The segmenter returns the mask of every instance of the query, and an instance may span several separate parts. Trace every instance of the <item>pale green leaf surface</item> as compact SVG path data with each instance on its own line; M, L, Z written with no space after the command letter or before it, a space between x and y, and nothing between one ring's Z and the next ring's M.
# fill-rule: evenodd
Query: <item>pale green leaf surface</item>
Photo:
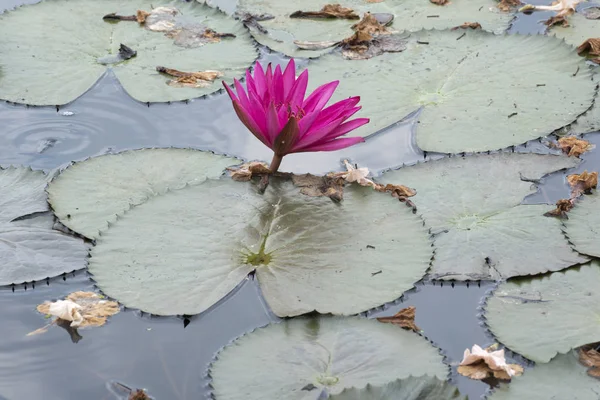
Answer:
M596 289L600 284L600 263L593 261L589 264L561 272L556 272L547 276L506 282L500 285L488 300L485 309L485 317L490 330L500 342L510 349L536 362L548 362L559 353L566 353L573 348L600 341L600 296Z
M600 393L600 380L591 377L586 374L586 367L580 364L576 353L559 354L547 364L538 364L532 369L527 369L523 376L513 378L509 384L503 384L487 397L490 400L547 400L551 399L560 400L598 400Z
M395 326L361 318L313 317L288 320L259 329L238 339L219 353L210 370L215 397L220 400L288 399L293 400L316 400L324 389L335 395L344 389L353 387L362 388L368 384L383 385L398 379L425 375L445 379L448 372L437 349L417 334L403 330Z
M581 13L577 12L567 17L569 26L563 26L557 25L550 28L547 35L553 35L560 39L564 39L566 43L576 47L580 45L586 40L590 38L598 38L600 34L600 20L588 19Z
M71 165L48 185L48 199L56 215L65 226L89 238L95 239L99 232L107 228L107 224L115 220L117 215L130 208L131 205L139 205L150 197L164 193L170 189L177 189L189 184L198 184L207 178L220 176L226 167L239 162L235 159L206 152L187 149L143 149L96 157Z
M422 150L446 153L475 152L500 149L546 135L572 122L591 105L595 94L595 84L591 79L590 69L571 47L554 38L516 35L496 36L485 31L422 31L410 34L405 52L388 53L360 62L344 60L338 54L328 54L309 64L309 90L329 81L340 79L340 85L331 101L336 101L352 96L361 96L362 109L355 115L370 118L370 123L352 132L351 135L366 136L391 125L423 106L416 129L417 144Z
M564 156L510 153L447 158L385 173L382 178L382 182L406 185L417 190L417 195L412 199L435 237L436 254L430 273L433 278L466 280L499 279L522 275L527 275L562 269L588 260L573 251L564 237L559 220L542 216L550 207L543 205L519 205L526 195L536 192L537 188L532 182L553 171L576 166L580 161Z
M421 220L391 196L375 192L368 188L347 188L341 206L326 198L315 198L301 195L291 183L273 180L264 196L258 195L253 185L225 179L213 180L155 197L127 212L98 237L88 268L104 292L126 305L159 315L196 314L205 310L231 291L249 272L255 269L265 298L272 310L279 316L293 316L316 310L322 313L355 314L398 298L426 273L432 254L431 242ZM271 256L270 262L251 265L244 254L258 253L264 240L265 253Z
M224 80L231 83L234 77L240 77L258 56L252 38L242 25L219 12L197 2L152 2L145 0L135 0L127 2L120 0L93 1L89 0L48 0L32 5L27 5L0 15L0 60L0 98L5 100L36 105L59 105L69 103L89 89L105 71L107 67L99 63L98 58L117 53L121 42L137 52L137 57L113 66L115 73L128 93L137 100L145 102L156 101L176 101L209 94L222 88L219 79L206 88L177 88L166 85L170 79L159 74L154 68L161 66L191 72L203 70L218 70L224 73ZM126 21L111 23L102 20L103 16L113 12L122 15L134 15L138 9L150 11L152 6L173 6L179 9L186 18L205 25L219 32L235 33L238 37L194 48L186 48L174 45L172 40L160 32L149 31L136 22Z
M46 175L41 171L32 171L31 169L23 167L9 167L8 169L0 168L0 222L9 222L18 217L38 212L48 211L48 206L44 190L47 184Z
M565 227L565 231L575 249L581 253L597 257L600 257L600 237L599 233L600 221L600 196L595 191L594 194L581 197L577 202L575 206L568 214L569 219L564 221Z

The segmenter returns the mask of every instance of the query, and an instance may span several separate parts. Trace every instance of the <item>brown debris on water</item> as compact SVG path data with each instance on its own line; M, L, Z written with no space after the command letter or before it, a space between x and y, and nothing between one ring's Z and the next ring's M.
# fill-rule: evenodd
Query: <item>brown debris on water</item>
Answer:
M579 361L584 365L588 367L587 374L592 377L600 379L600 342L582 346L579 350Z
M245 163L238 167L230 167L226 169L232 173L230 175L234 181L246 182L251 180L253 176L260 176L270 174L271 172L268 165L266 163L253 161L253 162Z
M597 188L598 180L598 172L588 172L587 170L580 174L567 175L567 180L571 188L571 194L569 199L562 199L557 201L555 209L544 214L544 216L552 217L556 217L564 219L568 219L568 213L574 206L577 199L584 194L591 194L593 189Z
M355 24L351 27L355 32L353 35L343 40L340 44L342 51L342 55L347 59L359 60L372 58L386 52L400 52L406 49L406 40L402 37L396 35L392 35L393 32L388 29L378 21L377 17L369 13L365 13L364 17L359 23Z
M323 176L317 176L309 174L304 174L302 175L292 175L292 181L294 185L301 188L300 192L305 195L313 197L328 197L334 201L339 202L343 200L343 195L345 180L342 178L329 175Z
M511 12L514 8L523 4L520 0L502 0L497 5L498 9L504 12Z
M360 17L355 13L353 9L343 7L339 4L327 4L319 11L297 11L290 14L290 18L315 18L338 19L359 19Z
M350 27L355 31L359 31L368 33L372 35L378 35L388 34L392 33L384 25L380 23L374 15L368 12L367 12L359 22Z
M416 307L412 306L402 309L394 315L389 317L383 317L377 318L378 321L384 323L390 323L398 326L402 328L407 330L411 330L415 332L421 332L421 330L415 323Z
M151 398L147 395L145 391L141 389L137 389L129 395L128 400L150 400Z
M545 213L544 216L551 217L556 217L562 219L568 219L567 213L573 208L574 202L570 199L561 199L556 202L556 207L555 209Z
M144 24L146 20L146 19L151 13L141 10L137 10L136 15L136 19L139 24Z
M568 22L567 17L564 15L558 15L551 17L543 22L544 24L545 25L549 27L556 26L568 27L570 26Z
M577 48L577 53L581 56L590 57L594 57L588 59L596 64L600 64L600 38L590 38L585 41L579 46Z
M471 351L467 348L464 353L463 359L457 369L457 372L464 376L468 377L475 380L481 380L492 377L501 380L510 381L512 376L520 376L523 372L523 368L517 364L507 364L504 355L504 349L496 350L497 345L493 345L483 350L479 345L474 345Z
M451 30L465 29L469 29L469 28L474 30L477 29L482 29L482 25L476 22L466 22L461 25L453 27Z
M565 153L569 156L578 157L582 154L594 148L594 146L589 141L579 138L575 136L568 136L559 138L557 145L553 145L553 147L558 147Z
M208 71L188 72L180 71L178 70L161 66L156 67L157 72L176 78L168 82L169 85L175 87L194 87L192 88L206 87L210 86L216 78L223 76L223 73L219 71L207 70Z
M437 5L444 6L451 2L448 0L430 0L431 3Z

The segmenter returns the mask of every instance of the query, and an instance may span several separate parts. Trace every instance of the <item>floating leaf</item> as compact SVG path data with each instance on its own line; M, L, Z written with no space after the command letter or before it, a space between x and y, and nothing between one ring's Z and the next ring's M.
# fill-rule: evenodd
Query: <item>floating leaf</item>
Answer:
M47 180L43 172L20 167L12 168L0 169L0 261L0 285L4 285L42 279L78 269L83 268L88 248L81 240L51 229L55 220L51 215L43 214L14 221L18 218L46 211L48 207L44 190Z
M279 316L292 316L314 311L346 315L358 313L398 298L425 274L432 256L431 242L421 220L395 199L361 186L346 187L343 203L338 204L325 197L312 197L301 195L293 183L272 177L270 186L264 195L259 195L253 183L236 182L228 178L213 180L155 197L127 212L98 237L89 262L89 269L102 291L126 305L159 315L197 314L212 306L240 283L250 271L255 271L264 296L271 309Z
M487 397L490 400L539 400L558 399L581 400L597 400L600 392L600 382L586 375L586 368L579 364L576 354L559 354L547 364L538 364L533 368L527 370L523 376L513 379L510 384L503 384Z
M411 377L395 381L382 386L376 386L368 384L366 387L361 389L353 388L346 389L337 395L330 396L329 400L454 400L468 400L467 396L462 396L456 387L447 382L434 377L422 376L424 377Z
M572 193L572 198L577 197L583 194L592 194L592 189L596 189L598 182L598 172L589 172L589 174L587 170L580 174L572 174L567 176L567 181L571 187Z
M451 5L441 7L426 0L388 0L381 2L358 0L347 0L342 5L353 10L355 15L362 16L366 12L391 14L397 16L394 20L394 29L398 31L417 31L423 29L446 29L462 24L466 20L478 21L484 29L498 33L502 32L508 28L512 16L498 11L494 0L453 0ZM239 0L238 12L254 15L271 14L275 19L261 21L261 29L251 29L252 34L258 42L289 56L302 57L316 57L327 51L326 49L310 50L298 49L293 41L308 42L339 42L352 34L350 27L354 21L341 19L323 20L290 18L291 14L298 10L298 3L275 0ZM308 10L319 10L324 5L324 1L309 0L302 2L302 8Z
M579 359L581 363L589 368L587 372L590 377L600 378L600 353L597 349L600 347L600 343L592 343L594 344L586 345L579 349Z
M543 217L547 205L519 205L525 196L535 192L537 188L532 182L553 171L578 165L579 160L565 156L507 153L498 154L447 158L385 173L382 180L386 182L400 182L415 189L417 193L413 200L433 234L436 248L436 252L430 272L432 278L468 280L502 279L514 276L535 274L562 269L588 260L572 250L561 231L561 222L553 218Z
M589 141L573 136L569 136L565 137L558 138L558 146L564 152L570 156L578 157L582 154L594 148L594 146Z
M536 362L548 362L558 353L565 353L574 348L593 342L600 341L600 331L598 327L600 311L599 293L594 289L600 284L600 263L593 261L589 264L544 276L507 282L500 285L494 293L487 301L485 316L491 332L508 348Z
M340 85L334 96L335 101L359 94L363 108L356 115L371 117L370 123L352 132L351 135L366 136L389 126L423 106L416 130L417 145L423 150L447 153L471 152L500 149L546 135L561 127L571 123L592 104L596 85L590 78L590 70L582 59L575 57L573 49L552 38L543 36L495 35L477 30L425 31L400 36L406 40L406 50L400 53L385 53L359 63L341 60L338 54L328 54L310 64L311 84L316 86L335 79L340 79ZM402 77L397 76L397 71L402 71ZM546 65L542 71L538 65Z
M569 213L569 219L564 221L566 229L565 231L571 242L578 252L596 257L600 257L600 237L597 232L600 221L600 196L597 192L591 195L584 196L577 202L575 207Z
M238 339L219 353L210 370L215 398L222 400L284 399L295 400L316 400L324 389L332 395L337 395L345 389L352 388L362 389L368 384L375 386L385 385L398 379L427 375L444 380L448 372L437 349L420 336L388 324L382 324L372 320L353 317L349 318L321 317L299 318L288 320L259 329Z
M462 375L477 380L481 380L492 377L502 380L509 380L514 376L522 375L523 369L519 364L507 364L505 358L504 349L496 350L497 346L493 345L483 350L479 345L474 345L471 351L467 348L464 353L463 359L457 369L457 372Z
M215 70L222 71L226 82L241 77L257 56L253 40L242 24L229 18L225 14L197 2L154 2L153 6L175 6L185 17L184 22L177 22L178 32L187 32L190 27L206 27L218 32L232 32L235 38L191 48L175 45L179 37L166 37L163 32L156 32L146 29L135 21L107 22L101 18L110 13L125 15L135 14L138 9L150 9L150 3L144 0L135 0L124 3L117 0L65 0L49 1L45 0L37 4L24 6L0 15L0 57L2 61L0 68L0 98L9 101L38 105L58 105L71 102L91 87L106 70L103 57L117 55L121 44L137 51L137 55L129 60L115 59L112 69L127 92L137 100L145 102L182 100L205 95L221 89L216 83L203 88L175 88L168 85L168 79L155 71L155 67L164 65L184 71ZM196 38L193 33L189 40Z
M404 329L411 330L417 332L421 332L421 330L415 323L415 319L416 307L412 306L402 309L394 315L389 317L383 317L377 318L378 321L384 323L390 323L399 326Z
M200 151L185 149L143 149L114 154L104 155L71 165L48 185L48 199L56 215L65 226L91 239L96 238L99 232L107 228L108 223L116 220L116 216L134 205L139 205L150 197L164 193L170 189L177 189L189 184L198 184L207 178L220 176L226 167L236 163L235 159Z

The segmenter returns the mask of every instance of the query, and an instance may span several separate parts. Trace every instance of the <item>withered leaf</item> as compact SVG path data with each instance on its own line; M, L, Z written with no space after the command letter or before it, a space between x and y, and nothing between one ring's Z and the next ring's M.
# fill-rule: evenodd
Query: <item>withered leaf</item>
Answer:
M295 40L293 43L299 48L305 50L319 50L329 48L335 46L341 42L337 41L305 41Z
M156 69L158 72L177 78L168 82L169 85L175 87L192 87L196 88L209 86L218 77L223 76L223 73L219 71L211 71L211 70L195 72L186 72L161 66L157 66Z
M341 42L342 53L345 58L354 60L371 58L386 52L399 52L406 49L406 42L402 37L394 35L390 35L391 32L382 24L378 20L373 14L366 13L362 20L358 23L351 26L355 33Z
M600 342L595 343L583 346L579 350L579 359L581 363L589 368L587 372L590 377L600 378Z
M300 192L305 195L313 197L321 197L325 196L337 202L342 201L343 197L344 179L340 177L327 175L328 176L317 176L309 174L304 174L302 175L292 175L292 181L294 185L301 188Z
M482 29L482 27L479 23L475 22L466 22L461 25L451 28L451 30L466 29Z
M551 17L543 22L546 26L551 27L556 25L566 27L570 26L567 20L565 15L558 15Z
M571 198L575 198L583 194L590 194L592 189L596 189L598 182L598 172L589 172L589 174L587 170L580 174L572 174L567 176L567 180L570 185L572 189Z
M377 318L378 321L384 323L390 323L399 326L404 329L408 330L412 330L415 332L421 332L421 330L415 323L416 306L411 306L401 310L393 316L389 317L385 317Z
M297 11L291 14L290 13L290 18L322 18L335 19L333 18L342 19L359 19L360 17L352 9L343 7L339 4L327 4L319 11Z
M145 391L141 389L138 389L134 391L129 395L128 400L150 400L151 398L147 395Z
M359 22L351 26L354 31L359 31L368 33L371 35L376 35L389 34L391 33L385 26L380 23L376 17L372 14L367 12Z
M497 345L493 345L483 350L479 345L474 345L471 351L468 349L465 350L463 359L457 369L457 372L472 379L480 380L492 377L503 380L510 380L512 376L518 376L522 374L523 368L517 364L507 364L504 355L504 349L496 350Z
M579 46L577 48L577 53L580 55L600 56L600 38L590 38L585 41Z
M497 6L501 11L508 12L512 11L512 8L519 6L519 5L524 4L519 0L501 0Z
M250 181L253 176L258 176L272 173L266 163L258 162L249 162L242 165L238 167L234 167L226 168L231 172L231 176L233 180L242 182L246 181Z
M445 5L449 3L449 0L430 0L431 3L438 5Z
M415 190L403 185L388 184L384 185L378 184L375 186L375 190L382 192L391 192L392 196L399 199L404 198L412 197L416 195L416 191Z
M143 24L145 23L146 19L150 14L151 13L141 10L137 10L136 17L136 19L139 24Z
M568 137L563 137L558 140L558 146L562 151L570 156L578 157L582 154L590 150L594 147L590 142L583 139L578 138L575 136L566 136Z
M471 379L477 380L481 380L492 377L496 378L496 379L509 381L511 378L505 371L501 370L491 370L485 362L481 361L474 364L468 365L464 365L458 366L457 371L458 373ZM515 375L521 375L523 371L523 368L517 364L509 364L518 374Z
M557 217L563 219L568 219L567 213L572 209L574 205L574 201L571 199L561 199L556 202L556 207L555 209L545 213L544 216L551 217Z

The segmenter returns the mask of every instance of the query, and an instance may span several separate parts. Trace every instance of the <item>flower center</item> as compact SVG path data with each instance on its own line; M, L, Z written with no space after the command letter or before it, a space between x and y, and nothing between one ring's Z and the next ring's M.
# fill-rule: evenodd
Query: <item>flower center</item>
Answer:
M300 105L296 105L295 110L290 103L275 103L275 107L278 113L282 107L285 107L287 111L288 117L288 118L293 117L297 119L299 119L303 118L306 114L305 112Z

